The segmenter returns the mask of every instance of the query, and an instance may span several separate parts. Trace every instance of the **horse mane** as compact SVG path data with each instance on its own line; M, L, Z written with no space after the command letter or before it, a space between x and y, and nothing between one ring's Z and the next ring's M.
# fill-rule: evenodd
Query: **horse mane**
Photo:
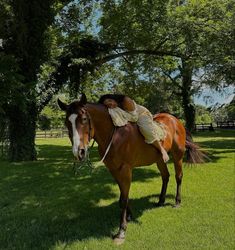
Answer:
M90 106L95 107L95 108L108 114L108 110L105 105L98 103L87 102L85 105L80 102L80 100L75 100L69 104L68 109L69 113L77 113L78 109L85 107L85 108Z
M110 118L110 122L111 120L111 116L109 115L108 108L103 104L98 103L94 103L88 102L90 103L87 103L84 107L89 109L90 106L90 109L91 107L90 112L92 112L91 110L93 109L99 112L100 112L106 116Z

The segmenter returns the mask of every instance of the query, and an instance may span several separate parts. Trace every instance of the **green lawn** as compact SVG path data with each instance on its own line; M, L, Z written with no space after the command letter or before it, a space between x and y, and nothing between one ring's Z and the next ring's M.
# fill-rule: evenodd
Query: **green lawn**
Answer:
M38 162L14 163L0 162L0 249L60 249L171 249L235 249L235 231L234 176L235 158L234 131L225 131L221 132L202 132L195 135L194 139L210 152L212 162L192 167L185 165L182 189L182 206L179 210L173 208L176 185L175 185L173 165L169 164L171 174L165 207L158 208L154 206L161 188L161 178L155 166L145 167L135 169L130 195L134 219L128 226L125 244L116 247L111 240L111 235L117 231L119 222L119 210L117 200L119 196L118 188L108 171L102 164L98 164L99 158L95 147L92 153L92 159L96 164L96 168L92 175L84 169L80 176L75 176L72 170L72 154L69 139L37 139L38 154Z

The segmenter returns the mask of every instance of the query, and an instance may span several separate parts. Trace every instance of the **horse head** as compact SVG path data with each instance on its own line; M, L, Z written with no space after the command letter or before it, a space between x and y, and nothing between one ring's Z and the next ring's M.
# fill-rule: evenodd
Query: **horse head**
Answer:
M70 140L72 144L72 151L76 159L80 160L80 161L85 159L86 157L89 144L90 141L94 135L94 131L92 127L92 122L89 114L86 109L85 104L87 103L87 99L85 94L82 94L81 99L73 102L69 104L63 103L59 98L58 100L58 104L61 110L65 111L66 115L65 124L68 129L69 135Z

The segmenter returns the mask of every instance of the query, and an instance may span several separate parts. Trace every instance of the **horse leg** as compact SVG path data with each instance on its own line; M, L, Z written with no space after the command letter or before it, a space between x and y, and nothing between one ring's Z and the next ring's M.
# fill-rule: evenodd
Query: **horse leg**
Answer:
M180 160L178 155L177 157L173 155L173 158L175 170L175 177L177 185L176 195L175 199L176 203L174 207L176 207L176 208L180 206L181 200L181 188L183 173L182 168L182 164L183 160L181 157Z
M128 200L127 211L126 219L129 223L131 221L133 216L132 217L132 213L130 207L129 201ZM123 198L122 200L122 195L120 192L119 205L120 209L122 209L122 205L123 201L122 202Z
M160 160L157 164L159 170L161 174L162 180L162 186L160 195L159 200L157 204L157 206L163 206L165 202L165 199L167 187L170 175L168 170L167 167L166 163L162 160Z
M127 228L128 202L129 193L131 182L132 176L132 172L130 166L126 165L124 165L117 171L119 172L112 173L115 178L117 181L120 189L121 197L120 202L121 210L120 224L118 233L114 236L114 239L115 243L120 244L121 244L124 242L126 229Z

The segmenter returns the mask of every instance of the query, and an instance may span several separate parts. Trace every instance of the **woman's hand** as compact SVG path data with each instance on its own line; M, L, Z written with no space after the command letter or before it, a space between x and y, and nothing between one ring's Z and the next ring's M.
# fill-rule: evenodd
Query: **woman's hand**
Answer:
M117 107L118 105L116 101L112 99L108 99L108 98L104 101L104 105L107 106L107 107L112 109Z
M123 101L122 106L123 104L123 109L126 111L130 112L135 110L135 106L134 101L130 98L126 96Z

